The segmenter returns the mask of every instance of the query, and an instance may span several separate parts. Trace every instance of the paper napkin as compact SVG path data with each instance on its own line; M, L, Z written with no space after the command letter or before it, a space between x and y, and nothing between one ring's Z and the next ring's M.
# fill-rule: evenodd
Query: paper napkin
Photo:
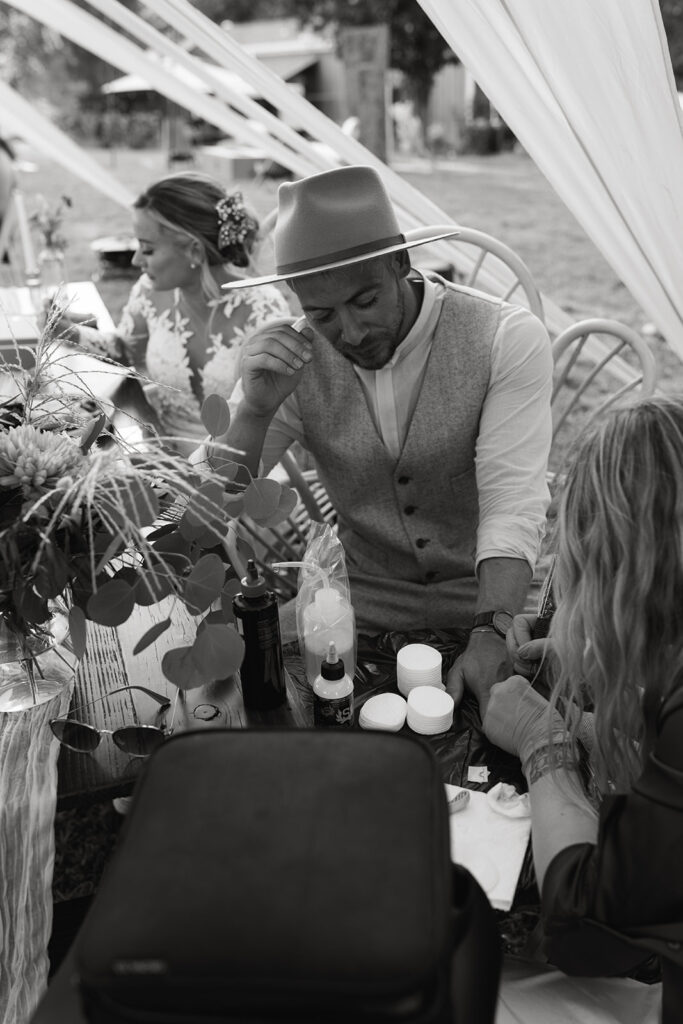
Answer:
M495 909L506 911L511 907L530 835L530 818L512 818L504 816L492 808L485 793L467 789L470 799L465 809L451 815L450 820L451 859L469 870L483 888ZM447 799L451 799L462 788L446 784Z

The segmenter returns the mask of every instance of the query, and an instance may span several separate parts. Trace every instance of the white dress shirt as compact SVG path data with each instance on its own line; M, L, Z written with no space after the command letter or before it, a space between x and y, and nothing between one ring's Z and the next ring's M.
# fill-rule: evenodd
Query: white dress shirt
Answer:
M479 505L476 563L493 556L525 559L533 568L545 530L545 517L550 498L546 481L546 464L551 435L550 397L552 386L552 355L547 331L539 319L522 307L503 302L491 353L490 381L482 409L475 460ZM376 371L353 367L364 389L370 413L388 452L398 460L418 398L446 288L438 277L421 274L424 285L423 301L415 323L386 366ZM262 469L267 474L294 440L306 447L296 391L284 401L270 424L262 455ZM229 403L234 411L243 394L240 380Z

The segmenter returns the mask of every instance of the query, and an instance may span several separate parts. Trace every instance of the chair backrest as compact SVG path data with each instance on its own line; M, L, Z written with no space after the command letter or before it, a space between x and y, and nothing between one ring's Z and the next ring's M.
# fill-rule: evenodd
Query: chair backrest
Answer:
M567 453L576 440L577 435L610 407L624 400L650 396L655 391L657 374L655 359L647 344L633 329L615 320L600 318L592 318L577 322L563 331L553 342L553 356L555 368L552 398L553 428L550 468L552 475L559 473Z
M450 258L456 283L496 295L504 300L527 306L541 321L545 323L542 299L529 268L517 253L498 239L481 231L459 225L457 237L449 247L452 254ZM414 257L416 265L420 267L420 257Z

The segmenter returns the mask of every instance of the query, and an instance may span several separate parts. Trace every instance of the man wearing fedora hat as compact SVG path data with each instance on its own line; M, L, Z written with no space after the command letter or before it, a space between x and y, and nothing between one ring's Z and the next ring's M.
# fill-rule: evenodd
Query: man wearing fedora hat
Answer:
M402 233L379 174L373 168L353 165L280 185L274 241L277 274L233 283L227 287L253 286L274 281L288 281L305 315L297 322L277 321L255 333L243 348L241 379L231 399L232 422L223 440L253 472L268 471L295 440L311 452L338 516L359 631L368 633L425 628L471 628L465 651L451 670L448 687L458 696L465 682L486 703L490 686L507 673L504 632L513 614L522 609L542 536L549 497L545 477L551 433L550 404L552 363L549 339L542 323L525 309L410 268L409 248L458 234L455 227L428 228Z

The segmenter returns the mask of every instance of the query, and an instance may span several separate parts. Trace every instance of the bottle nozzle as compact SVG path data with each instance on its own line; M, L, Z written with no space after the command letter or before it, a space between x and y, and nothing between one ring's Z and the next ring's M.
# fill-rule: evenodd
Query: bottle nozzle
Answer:
M246 576L241 580L242 586L242 593L244 597L258 597L267 593L267 586L265 578L260 574L253 558L247 560L247 569Z
M334 680L341 679L345 676L345 670L343 661L338 655L335 641L330 639L326 657L322 662L320 671L323 678Z

